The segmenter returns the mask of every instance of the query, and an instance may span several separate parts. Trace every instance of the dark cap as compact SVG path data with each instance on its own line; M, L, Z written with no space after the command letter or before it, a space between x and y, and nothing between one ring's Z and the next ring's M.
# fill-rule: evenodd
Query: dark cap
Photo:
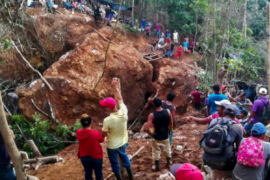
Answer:
M219 84L215 84L214 86L213 84L213 90L218 91L220 91L220 87Z

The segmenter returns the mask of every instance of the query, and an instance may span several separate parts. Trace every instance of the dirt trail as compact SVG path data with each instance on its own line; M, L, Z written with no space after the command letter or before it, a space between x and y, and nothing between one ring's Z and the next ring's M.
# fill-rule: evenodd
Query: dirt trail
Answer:
M181 116L176 118L180 120L174 132L173 141L173 150L172 157L173 163L182 163L189 162L199 167L200 169L202 156L201 153L201 149L199 149L199 140L202 138L201 133L205 131L207 127L206 125L200 125L193 123L188 123L183 121ZM65 162L56 164L46 165L42 166L36 171L29 171L28 173L36 176L42 180L84 180L84 171L80 161L76 157L78 146L77 144L66 148L62 151L57 154L64 158ZM135 177L136 180L152 180L157 178L162 172L166 171L166 160L164 156L162 156L161 163L161 172L152 172L151 170L152 162L151 139L141 139L137 140L131 139L129 141L129 145L127 149L127 155L132 155L133 154L144 145L145 147L137 156L133 158L131 162ZM104 154L103 163L103 170L104 178L108 176L111 172L111 167L107 155L106 149L104 144L102 144ZM191 115L202 116L196 112L190 111L192 112L188 112L183 116ZM177 145L181 145L186 148L180 151L176 150ZM113 176L110 180L114 179Z

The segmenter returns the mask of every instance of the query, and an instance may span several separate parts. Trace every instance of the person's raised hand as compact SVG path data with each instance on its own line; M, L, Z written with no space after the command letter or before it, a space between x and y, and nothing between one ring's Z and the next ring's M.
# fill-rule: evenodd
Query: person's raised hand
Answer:
M119 88L120 86L120 79L116 77L114 77L112 81L112 86L115 88Z

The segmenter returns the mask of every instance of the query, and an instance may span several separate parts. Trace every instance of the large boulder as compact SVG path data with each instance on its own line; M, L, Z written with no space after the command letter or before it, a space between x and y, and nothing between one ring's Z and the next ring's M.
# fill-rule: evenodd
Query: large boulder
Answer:
M119 45L111 44L107 55L107 60L105 63L105 55L108 42L95 32L87 35L83 43L73 50L64 55L46 71L44 72L44 76L53 88L53 92L49 90L42 80L38 80L31 84L29 88L21 88L17 90L20 97L19 106L22 114L30 118L36 113L40 113L31 101L32 98L37 107L48 114L51 114L48 104L49 100L56 117L62 124L72 125L84 113L89 114L93 119L95 124L102 122L104 117L106 117L105 109L98 104L100 100L115 94L111 86L111 81L113 77L119 77L121 81L123 99L129 110L129 119L132 120L136 118L144 104L145 98L145 94L152 81L152 65L143 59L139 51L129 44L125 43L127 41L122 34L117 34L116 41ZM100 32L109 37L111 33L111 29L106 28L100 31ZM49 119L43 116L42 119ZM102 73L105 65L104 74ZM100 82L97 82L102 78Z
M152 80L154 84L156 89L159 89L159 93L158 95L162 100L166 100L168 93L173 92L177 95L173 103L176 107L177 114L183 114L187 111L187 107L189 104L191 99L187 96L196 89L194 88L200 84L199 80L196 76L199 70L195 65L192 56L184 54L181 60L171 59L162 59L157 61L153 61L152 64L154 69L153 78ZM149 114L154 111L154 106L149 106L144 112L142 118L146 121ZM147 94L149 95L153 94L156 90L152 90Z

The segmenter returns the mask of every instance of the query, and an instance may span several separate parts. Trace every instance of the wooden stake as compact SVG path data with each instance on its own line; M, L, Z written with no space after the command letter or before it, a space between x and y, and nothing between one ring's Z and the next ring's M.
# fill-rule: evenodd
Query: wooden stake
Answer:
M109 42L111 40L108 39L98 31L92 27L91 27L94 31L104 38L105 40ZM118 45L118 44L112 41L110 42L114 44L114 45Z
M36 157L42 157L42 156L34 141L32 140L28 140L27 142L29 146L34 153Z
M25 180L27 179L26 174L23 169L22 158L20 152L19 152L15 143L11 135L9 126L8 126L6 118L4 112L1 94L1 91L0 94L0 131L5 144L7 150L13 163L14 167L16 172L17 180Z
M266 60L267 64L267 76L268 88L268 92L270 89L270 5L268 1L267 3L267 62Z

